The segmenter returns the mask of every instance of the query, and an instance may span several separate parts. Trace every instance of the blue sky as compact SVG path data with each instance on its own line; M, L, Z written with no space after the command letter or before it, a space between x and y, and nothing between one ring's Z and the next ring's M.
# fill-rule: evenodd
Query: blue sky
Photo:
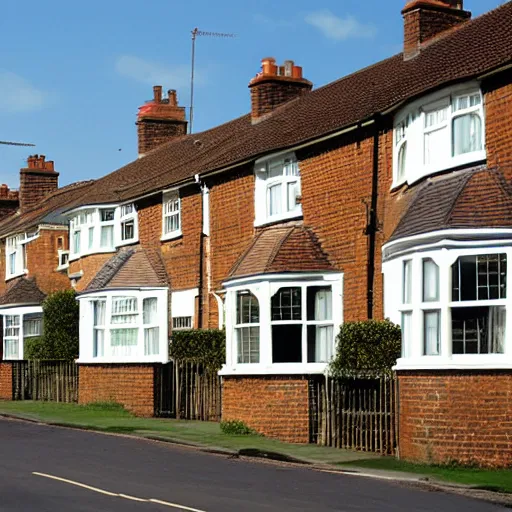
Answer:
M137 158L136 119L137 108L152 96L152 85L161 84L165 89L176 88L180 105L189 106L190 52L190 31L197 26L200 30L237 33L236 39L200 38L197 43L194 131L201 131L250 111L247 83L259 70L261 58L274 55L280 63L289 58L304 68L304 75L318 87L356 70L399 52L402 41L402 20L400 12L406 0L320 0L313 2L306 0L218 0L214 2L206 0L90 0L83 2L56 0L5 1L0 19L0 46L3 50L0 62L0 140L35 142L36 148L21 148L0 145L0 182L17 189L19 171L29 154L40 153L54 160L63 185L74 181L99 177ZM498 0L465 0L465 7L477 16L505 2Z

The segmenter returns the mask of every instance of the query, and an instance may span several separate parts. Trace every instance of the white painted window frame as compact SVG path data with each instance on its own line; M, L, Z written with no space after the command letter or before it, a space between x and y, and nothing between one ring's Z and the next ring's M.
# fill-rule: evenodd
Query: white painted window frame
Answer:
M144 288L140 289L123 289L97 292L89 294L83 294L78 297L80 308L80 336L79 363L145 363L158 362L165 363L169 361L168 350L168 290L163 288ZM111 329L138 328L137 344L132 355L126 356L114 355L111 344ZM132 297L137 298L137 321L132 324L111 324L112 312L112 304L113 298ZM106 300L105 317L105 325L100 327L104 327L104 350L103 355L94 356L93 349L93 338L94 320L93 302L99 300ZM144 328L159 327L159 349L158 354L144 355ZM157 312L158 324L143 324L143 300L147 298L157 298Z
M18 307L1 309L0 314L3 318L4 331L2 340L4 360L22 360L24 353L24 341L25 337L24 332L24 316L31 314L38 314L42 315L42 306L27 306L25 307ZM18 350L18 357L6 357L6 344L7 338L12 339L12 337L7 337L5 333L6 316L18 316L20 324L19 327Z
M300 165L294 153L288 153L283 155L266 157L256 161L255 166L255 226L260 226L273 223L302 217L302 207L301 203L297 203L295 209L291 210L285 209L282 213L278 214L270 215L269 210L269 193L271 187L281 185L281 196L282 204L288 204L288 197L287 192L289 184L296 183L299 192L297 197L301 197L301 186ZM283 171L280 176L272 177L268 177L268 172L270 167L281 163ZM297 166L298 175L286 175L285 170L288 160L288 164Z
M451 267L459 257L492 254L507 254L507 264L512 261L512 241L477 241L467 242L464 246L430 247L425 239L424 246L420 244L384 262L383 269L385 287L384 294L384 302L385 316L398 324L402 324L402 313L412 312L411 339L405 341L401 357L397 362L396 369L475 369L512 368L512 295L509 288L506 300L451 301L452 279ZM502 306L506 308L504 354L452 354L452 332L451 309L461 307L466 308L476 306ZM440 355L424 355L423 346L423 313L427 310L439 310L441 315L440 324ZM439 302L424 302L422 296L422 262L430 257L439 267ZM403 304L402 298L403 274L403 263L406 259L412 261L412 304ZM508 271L509 283L512 274Z
M6 238L6 244L5 248L6 256L6 270L5 279L7 280L27 274L26 263L26 249L25 247L26 241L34 240L35 236L28 240L26 233L14 235ZM11 264L11 258L14 257L14 271L12 271Z
M132 244L138 241L138 216L136 207L134 203L128 203L118 207L116 210L118 220L117 223L117 228L115 231L114 239L117 247ZM123 233L124 225L127 223L133 221L133 236L129 238L124 238Z
M332 321L326 322L333 325L332 353L335 354L335 340L339 330L339 326L343 323L343 274L337 273L313 273L291 274L271 274L233 280L225 283L226 295L225 303L226 311L226 363L218 374L223 375L259 375L324 374L327 370L329 363L307 363L307 324L325 324L325 321L307 321L306 306L306 286L332 286ZM302 343L302 363L272 363L272 341L271 296L281 287L300 287L303 293L302 302L303 313L300 322L303 326ZM250 291L259 300L260 314L260 363L238 363L237 340L235 331L236 321L237 291ZM284 321L278 323L291 323Z
M484 97L478 82L470 82L450 87L424 97L413 102L399 111L395 117L393 135L393 176L392 189L405 183L411 184L427 176L449 169L486 160L485 137L485 116ZM453 156L453 122L456 118L469 113L477 113L481 119L482 125L482 149L464 154ZM425 164L424 160L425 152L425 133L433 131L439 127L426 127L425 120L427 113L443 106L448 106L448 117L444 125L446 129L446 144L442 146L444 154L440 162L430 165ZM473 94L480 94L480 104L463 110L455 110L454 103L458 98ZM400 147L407 142L407 158L405 171L402 177L398 175L398 159ZM408 123L405 139L398 140L398 132L404 123Z
M162 212L162 234L161 239L162 241L175 239L182 236L182 228L181 230L182 223L181 200L178 188L173 190L170 190L163 193ZM177 229L167 231L166 228L167 219L175 216L178 220L178 225Z

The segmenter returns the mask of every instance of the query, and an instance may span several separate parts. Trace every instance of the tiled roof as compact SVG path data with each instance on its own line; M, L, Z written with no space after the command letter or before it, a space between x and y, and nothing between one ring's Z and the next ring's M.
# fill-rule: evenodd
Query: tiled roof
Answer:
M455 172L447 175L430 178L416 189L414 198L389 240L391 241L407 237L445 229L464 228L485 228L512 227L512 193L502 174L498 170L479 167L475 169Z
M0 296L0 307L19 305L40 305L46 296L38 287L33 279L28 279L23 277L16 280L9 288L4 295Z
M279 150L291 147L335 132L397 107L404 102L446 85L479 76L512 62L512 1L492 11L465 23L425 44L418 56L405 62L401 53L304 95L276 109L272 115L254 125L249 114L207 131L182 137L159 147L137 160L97 181L85 195L83 202L91 204L131 199L193 178L195 174L205 174Z
M135 248L122 248L111 259L106 262L89 284L84 291L87 292L104 289L142 287L164 287L168 286L168 281L166 271L160 256L156 251L145 249L139 247Z
M67 225L67 219L62 216L63 211L82 204L82 199L87 190L91 187L93 181L79 182L60 188L47 197L36 206L20 214L19 212L0 222L0 237L6 236L13 233L19 233L43 223L61 225Z
M334 270L316 237L311 230L301 225L292 224L266 228L259 232L251 242L249 246L240 257L229 273L229 279L233 279L248 276L269 273L299 272L310 271L330 271Z

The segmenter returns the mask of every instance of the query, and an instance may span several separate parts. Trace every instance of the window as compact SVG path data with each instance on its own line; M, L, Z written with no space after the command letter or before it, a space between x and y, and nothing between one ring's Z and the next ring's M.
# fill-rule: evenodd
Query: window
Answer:
M114 233L115 215L115 211L112 207L107 209L99 209L100 225L100 248L103 249L110 249L110 250L114 248Z
M451 305L452 325L452 349L454 354L471 354L504 353L506 314L506 302L507 254L500 254L465 256L459 257L452 267L452 301Z
M408 347L411 339L412 323L412 260L406 260L402 262L402 296L401 319L402 352L402 357L406 357L408 354Z
M260 316L258 299L248 291L239 291L237 294L236 319L235 329L237 342L238 363L259 363L260 359L259 334L259 326Z
M26 268L26 252L25 248L26 234L20 234L12 237L8 237L6 241L6 279L23 274Z
M287 157L270 160L257 167L256 178L256 192L255 196L256 204L256 223L262 223L289 218L297 217L302 215L302 210L300 202L301 188L299 165L294 156L287 156Z
M58 249L58 270L60 270L65 269L69 267L69 256L70 252L67 250Z
M424 330L423 334L424 344L424 355L440 355L440 309L431 309L434 305L433 303L439 303L439 267L433 260L429 258L422 259L422 298L423 320Z
M23 315L23 338L37 337L42 335L42 314L38 313L32 313Z
M123 242L130 242L135 240L136 236L136 212L135 207L132 203L127 205L121 206L120 211L120 218L121 240Z
M20 315L6 315L4 318L5 322L4 329L4 359L20 359Z
M79 299L81 320L80 331L80 362L138 362L151 361L168 362L167 339L167 297L168 291L164 289L154 290L134 291L124 294L117 292L103 292L101 296L83 296Z
M191 329L192 327L192 317L190 316L182 316L178 317L173 317L172 322L173 331L174 330L184 330Z
M332 290L330 286L310 286L306 287L282 287L271 298L272 357L273 363L298 363L304 361L303 352L304 338L306 342L307 362L328 362L332 356L333 342L332 301ZM305 297L306 303L304 308L302 303Z
M180 200L178 191L175 191L164 194L163 214L164 212L163 227L163 237L169 237L181 235L181 223Z
M464 89L460 86L436 93L413 103L397 115L394 130L394 174L393 187L405 182L412 183L427 175L458 166L485 160L484 137L484 119L483 102L481 93L476 84L473 90Z

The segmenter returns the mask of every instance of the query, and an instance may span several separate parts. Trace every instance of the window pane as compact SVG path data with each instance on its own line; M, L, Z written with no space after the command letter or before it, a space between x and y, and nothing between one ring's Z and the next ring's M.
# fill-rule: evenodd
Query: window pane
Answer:
M165 217L165 234L173 233L174 232L179 231L180 227L180 217L179 210L177 213L173 213Z
M314 321L332 320L332 290L331 286L312 287L312 286L307 288L307 320Z
M453 148L452 152L454 156L481 150L482 148L482 124L480 116L477 114L473 113L457 117L453 121Z
M112 355L117 356L130 356L135 354L138 338L138 328L131 328L129 329L113 329L110 331L111 337L111 345Z
M403 304L410 304L412 300L412 260L408 260L403 262L403 268L402 291L402 300Z
M126 240L133 239L135 235L134 234L134 220L131 220L124 222L121 224L122 234L122 240Z
M273 321L286 320L302 320L301 303L301 287L291 287L289 288L280 288L276 294L274 294L271 300L271 312Z
M410 345L412 342L411 336L412 320L412 312L403 312L401 316L401 353L402 357L409 357Z
M145 325L150 324L154 324L158 323L157 304L157 298L147 298L143 300L143 322Z
M333 353L333 325L324 326L310 325L307 327L308 337L308 362L328 362L331 360Z
M101 248L113 248L114 244L114 226L110 225L108 226L102 226L101 229L101 233L100 244Z
M406 168L407 148L407 142L404 142L400 148L398 153L397 172L397 180L401 180L404 179L405 175Z
M153 327L151 328L144 328L144 355L157 355L159 352L159 327Z
M282 184L276 184L268 188L268 210L269 216L277 215L283 212L282 203Z
M23 316L23 337L29 337L40 336L42 333L42 315L38 314L28 314Z
M105 326L105 320L106 302L103 300L93 301L93 322L94 326Z
M259 363L259 327L243 327L236 329L237 337L237 345L238 355L237 359L238 363L243 364Z
M445 147L447 152L449 150L446 143L445 145L447 135L448 135L446 127L425 134L424 139L424 161L425 165L435 165L442 164L447 156L443 150ZM449 145L449 138L448 143Z
M88 249L92 249L94 244L94 227L92 227L88 229Z
M100 212L101 222L106 222L113 221L114 219L114 209L101 209Z
M137 322L138 313L137 310L137 299L129 297L125 298L119 297L121 298L114 298L112 301L112 324L132 324Z
M277 162L269 164L268 166L267 177L270 178L275 178L283 176L283 162L281 161L277 161Z
M184 316L180 317L173 317L172 322L173 320L173 330L180 330L191 329L192 327L192 317L188 316Z
M254 295L249 292L238 292L237 295L237 324L259 323L259 303L257 299Z
M104 344L105 332L103 328L96 328L96 326L93 330L93 357L100 357L104 356Z
M284 175L287 176L299 176L299 169L298 162L294 160L288 159L287 158L284 162Z
M76 254L80 253L80 247L81 239L80 241L81 235L80 231L75 231L73 234L73 252Z
M440 311L426 311L424 314L424 355L439 355L440 351Z
M452 349L454 354L471 354L504 353L505 332L506 322L506 307L486 307L452 308Z
M272 359L273 363L298 363L302 362L302 324L293 324L289 325L272 325Z
M423 259L423 302L434 302L439 300L439 268L432 259Z
M287 183L287 211L293 211L298 208L297 199L300 195L299 185L298 182Z

